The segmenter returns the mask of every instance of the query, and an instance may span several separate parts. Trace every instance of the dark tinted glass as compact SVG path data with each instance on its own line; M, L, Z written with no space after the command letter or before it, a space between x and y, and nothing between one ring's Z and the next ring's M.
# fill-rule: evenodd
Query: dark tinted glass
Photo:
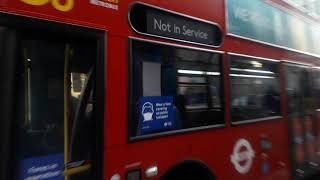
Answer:
M38 40L28 40L23 40L22 60L20 70L21 75L19 93L21 101L20 107L21 113L20 118L18 118L17 143L17 154L19 159L23 160L27 158L31 158L53 154L63 154L63 138L64 126L63 124L64 114L64 57L65 47L63 43Z
M19 97L18 114L17 122L15 149L16 164L19 168L19 180L21 177L36 178L40 175L35 170L45 167L46 163L53 165L52 168L56 174L54 176L59 179L63 178L61 172L57 170L63 168L64 159L67 158L68 162L87 160L93 161L94 157L96 132L94 114L94 79L96 52L96 46L94 41L87 41L80 43L75 41L69 42L59 39L58 40L34 38L31 36L21 40L22 45L21 56L18 74ZM74 180L85 177L92 177L92 171L85 174L70 176ZM63 152L68 147L68 156ZM24 169L28 169L28 173L23 173ZM65 142L68 142L67 147L65 147Z
M221 64L222 56L221 54L192 50L183 48L138 41L131 41L131 85L131 113L130 124L131 136L141 135L160 132L212 125L224 123L223 116L221 70ZM170 128L164 128L159 125L154 124L156 117L152 114L161 114L161 112L157 112L156 103L164 99L168 102L172 102L172 106L167 106L168 116L163 119L163 122L169 123ZM151 119L148 127L142 125L146 119ZM145 104L146 99L148 99L148 107L144 106ZM144 131L143 128L148 128L152 130ZM148 118L146 113L150 113Z
M316 129L317 127L317 123L315 120L315 102L316 98L312 97L311 81L312 81L310 68L307 66L303 66L295 64L289 64L289 63L285 65L285 73L288 109L288 114L289 136L290 148L292 163L292 170L293 170L295 179L301 179L301 171L305 177L315 174L318 160L316 143L317 141L316 137L317 133ZM316 81L313 87L318 88L317 82Z
M318 69L316 69L313 73L313 90L315 101L316 109L318 109L319 111L320 107L320 70Z
M256 119L263 118L280 115L280 104L279 89L278 68L278 64L275 62L246 57L231 55L229 55L230 65L230 81L231 85L230 89L231 95L231 116L233 122L237 122Z
M310 87L311 83L310 81L311 79L309 70L305 67L299 68L301 67L290 65L289 64L285 67L286 79L286 87L288 99L288 111L289 115L299 116L301 115L313 113L313 99L311 95L312 91ZM316 88L316 83L315 86Z

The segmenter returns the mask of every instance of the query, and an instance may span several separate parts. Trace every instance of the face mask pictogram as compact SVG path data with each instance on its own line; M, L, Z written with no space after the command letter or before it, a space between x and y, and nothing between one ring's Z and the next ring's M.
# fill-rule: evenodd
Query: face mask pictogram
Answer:
M152 118L154 113L153 104L149 102L147 102L143 104L142 108L142 112L141 112L144 119L143 121L150 121L154 119Z

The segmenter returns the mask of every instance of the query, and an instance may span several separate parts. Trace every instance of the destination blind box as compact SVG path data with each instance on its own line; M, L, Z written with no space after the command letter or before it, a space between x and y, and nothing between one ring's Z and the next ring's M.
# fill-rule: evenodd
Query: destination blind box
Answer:
M144 4L140 3L134 3L129 12L129 21L131 26L136 32L140 34L158 37L180 41L188 42L198 44L215 47L219 47L222 42L222 32L218 25L214 23L194 18L170 11L164 10L159 8Z

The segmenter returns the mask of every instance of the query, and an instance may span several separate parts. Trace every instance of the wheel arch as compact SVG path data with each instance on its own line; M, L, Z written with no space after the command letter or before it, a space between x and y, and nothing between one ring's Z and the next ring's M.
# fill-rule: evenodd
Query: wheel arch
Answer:
M214 173L204 162L200 160L188 159L189 160L184 160L174 165L167 170L160 178L160 180L166 180L181 179L185 179L189 180L194 179L211 180L215 180L217 179Z

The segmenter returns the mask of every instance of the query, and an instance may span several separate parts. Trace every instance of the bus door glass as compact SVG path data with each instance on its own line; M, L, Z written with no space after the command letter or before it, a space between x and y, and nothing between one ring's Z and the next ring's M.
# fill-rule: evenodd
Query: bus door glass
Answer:
M308 66L292 64L287 63L285 66L285 73L286 85L288 108L289 134L291 154L292 165L294 177L296 179L300 179L312 175L315 171L316 166L317 168L315 145L315 134L314 123L315 125L314 101L312 96L311 83L311 72Z
M315 102L316 124L315 126L316 128L316 153L318 161L319 163L320 157L320 70L318 67L313 69L312 77L313 79L312 83L313 91L313 95Z
M10 155L12 148L9 144L12 132L12 120L14 116L14 103L13 103L16 99L14 91L15 87L15 71L16 63L15 59L16 53L15 54L16 38L16 32L12 29L0 26L0 60L1 64L0 69L0 83L1 81L0 90L0 112L1 116L0 137L0 141L2 145L0 145L1 158L0 165L0 179L9 179L10 175L9 172L12 165Z
M97 41L93 39L85 39L69 38L65 37L60 34L52 34L49 36L39 36L34 32L24 31L21 35L19 51L22 55L18 58L19 64L17 73L18 85L17 97L18 96L16 125L15 134L15 162L17 171L15 179L19 180L34 179L69 179L73 180L92 179L96 179L97 174L93 167L96 159L97 149L97 122L95 118L95 71L97 56ZM36 32L43 35L46 32ZM32 34L27 36L24 34Z

